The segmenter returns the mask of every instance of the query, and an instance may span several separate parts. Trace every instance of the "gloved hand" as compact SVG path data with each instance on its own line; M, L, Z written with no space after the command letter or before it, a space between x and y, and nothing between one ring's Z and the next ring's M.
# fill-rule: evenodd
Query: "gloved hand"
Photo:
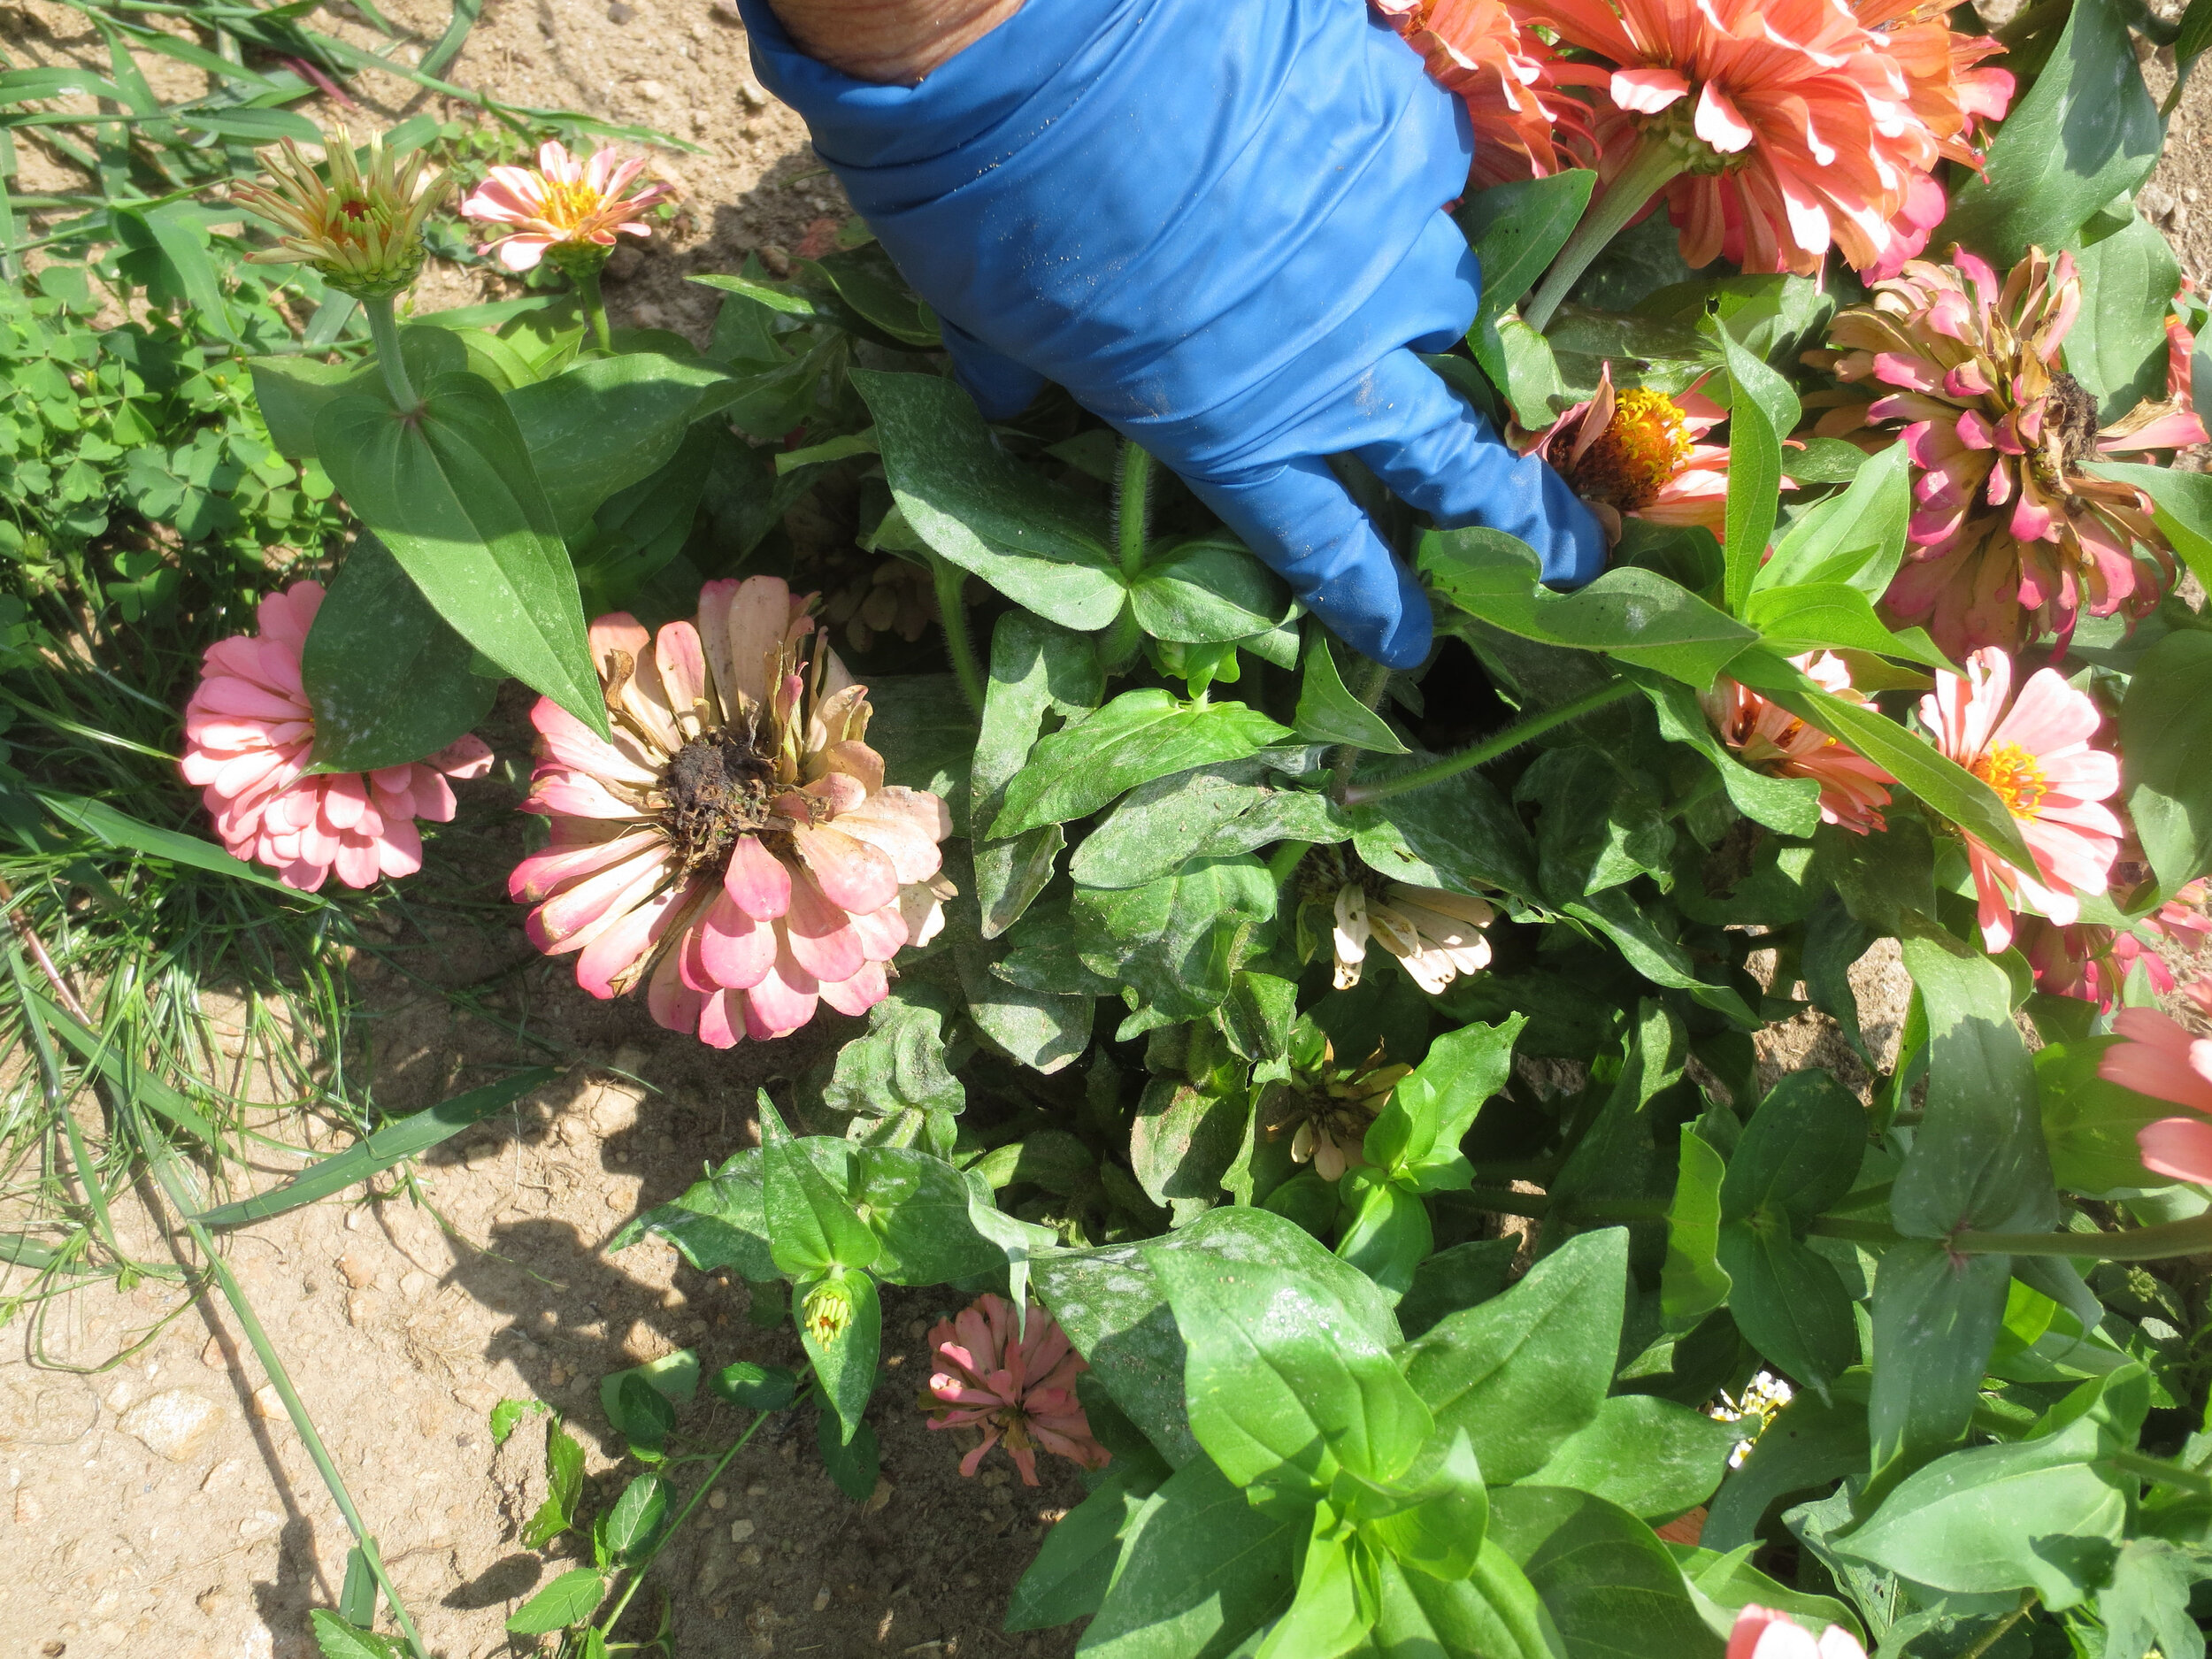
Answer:
M1547 582L1586 583L1603 568L1602 533L1563 480L1539 460L1519 457L1414 354L1448 349L1471 325L1479 288L1478 263L1443 207L1463 190L1472 145L1463 106L1359 0L1034 0L912 87L863 83L802 53L764 0L740 0L761 81L805 118L820 153L914 288L938 311L959 379L992 419L1017 414L1049 380L1177 472L1346 642L1394 668L1418 664L1432 635L1427 602L1323 459L1351 452L1401 496L1448 527L1479 523L1517 535L1538 549Z

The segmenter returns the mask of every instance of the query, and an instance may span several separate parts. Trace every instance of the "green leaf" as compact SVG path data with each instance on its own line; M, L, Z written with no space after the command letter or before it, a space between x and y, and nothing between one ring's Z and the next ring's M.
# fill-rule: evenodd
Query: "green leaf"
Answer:
M1409 752L1379 713L1363 704L1346 688L1337 666L1328 631L1316 618L1308 624L1303 657L1304 667L1294 726L1298 736L1314 742L1347 744L1353 748L1390 754L1404 754Z
M1483 1659L1562 1659L1562 1651L1536 1592L1513 1560L1489 1538L1484 1539L1472 1575L1448 1583L1423 1571L1407 1571L1391 1558L1380 1563L1381 1603L1372 1635L1376 1649L1386 1659L1434 1659L1434 1655L1481 1655Z
M1724 1640L1708 1628L1673 1558L1648 1527L1626 1511L1592 1494L1560 1488L1518 1485L1493 1493L1492 1530L1504 1554L1520 1562L1557 1630L1570 1659L1721 1659Z
M1717 1261L1731 1279L1729 1310L1746 1339L1784 1371L1824 1393L1860 1355L1851 1299L1832 1263L1764 1217L1761 1225L1740 1220L1724 1222L1718 1235Z
M1720 1194L1724 1218L1738 1222L1763 1210L1786 1217L1793 1229L1801 1229L1852 1191L1867 1146L1867 1112L1855 1096L1827 1071L1801 1071L1786 1075L1759 1104L1730 1159Z
M2103 1659L2141 1659L2154 1648L2166 1659L2205 1659L2205 1636L2190 1611L2193 1586L2212 1576L2212 1555L2202 1548L2181 1547L2155 1538L2137 1538L2124 1544L2112 1565L2109 1582L2099 1588L2096 1598L2097 1614L2105 1627Z
M1766 647L1779 655L1794 656L1822 649L1849 649L1870 652L1913 662L1938 671L1957 672L1922 628L1893 633L1876 616L1870 598L1856 586L1824 581L1751 592L1740 611L1744 620L1761 631Z
M2080 310L2062 344L2066 369L2099 399L2101 421L2116 421L2143 402L2164 397L2168 380L2169 344L2164 324L2181 281L2180 267L2163 233L2131 211L2116 227L2071 250L2082 284ZM2112 222L2107 212L2090 221L2093 233Z
M311 1624L323 1659L404 1659L405 1650L395 1640L353 1624L340 1616L322 1608L310 1609Z
M1739 1437L1737 1429L1687 1407L1650 1395L1625 1394L1604 1399L1594 1421L1560 1443L1542 1467L1523 1480L1528 1486L1572 1488L1594 1494L1646 1520L1661 1521L1684 1512L1711 1497L1727 1471L1728 1459Z
M824 1103L831 1110L868 1118L889 1118L903 1111L960 1113L965 1106L965 1089L946 1067L945 1023L955 1012L950 996L939 987L917 981L901 981L869 1011L866 1034L849 1040L836 1055L833 1074L823 1091Z
M776 1267L787 1275L812 1277L834 1265L864 1270L876 1260L881 1247L876 1235L856 1217L848 1198L833 1188L802 1144L791 1137L764 1088L757 1097L763 1145L765 1211Z
M1475 1568L1486 1530L1489 1498L1467 1433L1461 1430L1448 1440L1437 1436L1398 1486L1400 1494L1416 1499L1410 1505L1364 1525L1364 1530L1399 1560L1441 1580L1464 1579Z
M1407 1380L1433 1414L1440 1432L1466 1429L1486 1479L1494 1484L1516 1482L1540 1469L1560 1443L1595 1418L1610 1381L1625 1300L1627 1233L1617 1228L1576 1235L1535 1265L1525 1278L1502 1296L1447 1317L1401 1352Z
M1508 311L1471 332L1467 344L1483 371L1505 396L1517 422L1530 430L1541 430L1580 398L1563 376L1562 367L1546 337L1529 326L1516 311Z
M503 1446L526 1416L543 1412L547 1408L539 1401L508 1398L498 1401L488 1415L488 1426L495 1446Z
M319 1160L279 1187L203 1213L193 1218L204 1226L226 1227L264 1219L304 1205L360 1183L447 1139L465 1128L498 1114L560 1075L556 1069L541 1067L518 1072L501 1081L457 1095L438 1105L384 1125L351 1148Z
M1107 1592L1121 1550L1121 1538L1141 1509L1142 1500L1118 1465L1109 1470L1097 1489L1053 1525L1010 1596L1002 1628L1010 1632L1048 1629L1095 1614Z
M1667 1212L1668 1240L1661 1282L1662 1311L1666 1330L1678 1334L1692 1330L1707 1314L1726 1302L1732 1281L1717 1259L1721 1212L1720 1190L1726 1165L1719 1154L1698 1135L1693 1124L1682 1125L1677 1187Z
M880 1447L873 1428L864 1421L843 1426L833 1411L825 1409L817 1414L817 1442L826 1471L841 1492L855 1503L864 1503L873 1494L880 1477Z
M1719 337L1730 382L1730 464L1727 486L1725 550L1727 611L1741 616L1776 524L1782 468L1782 438L1795 429L1801 411L1795 393L1780 374L1741 345L1729 330L1711 324L1706 331Z
M451 373L426 381L421 414L404 420L375 399L349 395L332 403L317 419L317 448L339 489L455 631L508 672L544 694L602 735L609 730L598 676L592 664L574 574L513 417L490 384L472 374Z
M39 804L55 818L89 835L104 847L127 849L191 868L249 882L319 906L324 902L286 887L271 874L220 849L200 837L143 823L102 801L35 788L33 793Z
M580 359L562 373L508 393L506 402L552 510L558 534L572 538L588 525L595 511L615 493L655 473L673 457L690 424L730 401L741 385L725 367L703 359L687 361L650 351L627 351L615 357Z
M1598 651L1666 673L1700 690L1709 688L1719 671L1757 637L1755 632L1663 576L1634 568L1612 570L1573 595L1555 595L1539 585L1537 556L1525 544L1494 530L1474 528L1424 534L1417 564L1438 595L1471 614L1510 633L1547 644Z
M617 1562L635 1563L649 1552L667 1521L670 1503L670 1487L659 1475L649 1472L633 1479L608 1514L604 1532L605 1543Z
M2062 1189L2086 1194L2166 1185L2172 1178L2154 1174L2142 1164L2138 1133L2151 1123L2174 1115L2173 1102L2139 1094L2098 1076L2102 1056L2122 1039L2107 1036L2047 1045L2033 1056L2042 1133L2052 1163L2055 1180Z
M1005 787L1022 768L1048 711L1072 717L1095 708L1102 697L1103 679L1093 641L1018 610L1000 618L993 635L989 684L972 762L970 793L972 822L987 827L1002 810ZM1050 879L1066 838L1058 825L1048 825L1009 840L979 841L973 856L982 937L995 939L1014 925Z
M1327 1510L1317 1510L1292 1604L1271 1627L1255 1652L1254 1659L1343 1659L1362 1647L1374 1598L1364 1594L1374 1566L1371 1554Z
M1083 838L1070 863L1070 873L1081 887L1118 888L1141 886L1171 872L1187 859L1233 856L1284 840L1336 843L1351 833L1346 811L1318 792L1270 784L1264 756L1241 761L1191 769L1137 787Z
M2130 681L2118 719L2124 793L2133 822L2162 891L2170 894L2212 866L2212 768L2204 764L2204 733L2212 728L2212 634L2194 629L2170 633L2148 652Z
M1355 849L1366 864L1390 879L1477 895L1496 887L1532 899L1540 898L1533 843L1515 810L1481 772L1471 769L1417 792L1349 809ZM1386 779L1396 767L1386 762L1371 762L1356 772L1356 780L1367 784Z
M2154 523L2188 567L2203 581L2212 575L2212 475L2136 463L2085 463L2085 469L2095 476L2128 483L2143 491L2153 502Z
M1716 1551L1730 1552L1759 1538L1761 1520L1776 1503L1800 1494L1809 1495L1828 1488L1840 1476L1865 1471L1870 1453L1865 1407L1845 1399L1824 1402L1810 1390L1797 1394L1767 1425L1743 1463L1726 1479L1710 1506L1701 1541Z
M1982 254L2001 273L2035 246L2055 250L2072 242L2078 228L2108 203L2135 189L2147 177L2160 155L2165 131L2136 63L2128 27L2116 0L2077 0L2050 58L2027 93L2012 109L1988 148L1985 170L1954 190L1949 212L1931 240L1937 248L1957 242Z
M472 672L471 648L444 620L373 533L356 541L317 612L303 650L302 673L314 720L313 768L318 771L366 772L425 759L467 733L489 713L499 683Z
M885 1145L851 1149L849 1197L879 1237L881 1251L871 1269L876 1276L894 1284L926 1285L963 1280L989 1272L1001 1263L1000 1253L972 1225L971 1187L963 1172L930 1153L913 1147Z
M831 254L821 260L800 259L801 269L828 286L864 323L905 347L935 349L941 345L941 332L933 311L913 293L880 244L872 242Z
M1662 737L1694 747L1715 766L1729 801L1747 817L1784 834L1800 838L1811 836L1820 825L1818 782L1806 778L1776 778L1746 766L1717 736L1696 694L1681 682L1640 669L1627 669L1624 676L1634 680L1654 704Z
M315 423L325 406L350 392L371 392L377 385L377 370L365 361L330 365L306 357L254 357L248 360L257 403L276 449L289 459L301 460L316 458Z
M1475 1022L1434 1039L1420 1064L1399 1083L1367 1139L1370 1158L1402 1176L1463 1163L1458 1148L1483 1105L1504 1087L1510 1076L1514 1046L1528 1020L1517 1013L1494 1025Z
M809 1283L795 1281L793 1288L800 1336L820 1388L822 1399L842 1425L842 1440L849 1445L862 1425L862 1417L873 1389L880 1357L881 1308L874 1281L866 1271L833 1268L826 1278ZM847 1307L843 1324L826 1340L804 1310L819 1293L841 1298Z
M1156 1077L1148 1084L1130 1128L1129 1156L1132 1169L1148 1196L1164 1207L1175 1198L1213 1202L1219 1195L1223 1179L1242 1144L1253 1109L1241 1089L1223 1094L1167 1077Z
M1236 541L1202 537L1151 556L1129 588L1129 599L1137 625L1152 639L1185 643L1226 644L1270 632L1290 619L1295 607L1286 584Z
M2008 1258L1985 1256L1955 1256L1940 1243L1914 1240L1889 1248L1883 1253L1872 1288L1873 1386L1867 1408L1874 1469L1896 1477L1949 1449L1969 1429L2007 1302Z
M546 1438L547 1499L520 1535L526 1548L540 1549L573 1525L582 1490L584 1456L580 1444L565 1432L557 1416L548 1420Z
M1103 507L1064 493L995 447L971 398L951 381L927 375L855 370L850 377L874 416L892 495L909 524L937 554L988 582L1018 603L1065 627L1086 633L1105 627L1123 608L1125 589L1108 545L1109 533Z
M1355 1194L1335 1250L1391 1294L1402 1294L1410 1287L1419 1265L1433 1250L1434 1236L1427 1209L1419 1196L1403 1186L1379 1179L1379 1172L1371 1170L1353 1177L1351 1189Z
M1238 703L1186 703L1164 688L1128 691L1102 707L1035 743L1026 764L1007 786L1005 805L989 827L994 839L1003 839L1039 826L1087 817L1139 784L1201 765L1240 759L1289 735L1285 727Z
M1240 857L1192 859L1170 874L1138 887L1110 891L1078 889L1071 908L1079 958L1092 971L1122 985L1162 1015L1177 1019L1203 1018L1227 996L1235 974L1264 944L1257 931L1275 916L1277 885L1258 859Z
M1578 169L1558 173L1545 178L1508 182L1477 192L1465 199L1454 217L1475 252L1483 281L1475 333L1526 296L1564 244L1583 215L1597 178L1595 173Z
M560 1631L586 1620L595 1609L605 1594L605 1583L597 1570L580 1568L561 1574L523 1605L505 1624L505 1630L513 1634L534 1635Z
M710 1375L706 1380L710 1392L729 1403L757 1411L766 1412L786 1409L795 1400L799 1380L796 1374L785 1368L741 1361L733 1363Z
M1519 1246L1517 1239L1471 1240L1436 1253L1417 1266L1412 1283L1399 1302L1396 1315L1409 1338L1420 1336L1448 1314L1493 1299L1506 1288Z
M626 1248L650 1231L669 1240L695 1270L707 1273L729 1266L755 1284L779 1277L771 1250L764 1202L763 1157L759 1148L745 1148L676 1199L639 1215L620 1229L605 1248L611 1252Z
M1625 764L1613 751L1587 743L1552 748L1540 754L1522 775L1514 791L1517 803L1540 805L1538 843L1542 886L1555 904L1563 904L1620 886L1640 874L1668 872L1677 833L1651 778Z

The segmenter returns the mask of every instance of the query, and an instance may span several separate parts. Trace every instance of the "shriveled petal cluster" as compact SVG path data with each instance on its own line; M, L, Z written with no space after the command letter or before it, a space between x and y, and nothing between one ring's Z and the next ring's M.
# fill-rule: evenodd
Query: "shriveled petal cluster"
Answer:
M1924 624L1938 644L1955 658L1987 644L2016 649L2041 632L2069 637L2079 614L2146 613L2174 579L2174 554L2153 522L2148 499L2131 486L2091 476L2084 464L2103 457L2204 442L2207 433L2188 404L2185 378L2163 402L2146 404L2101 428L2096 398L2062 366L2061 349L2081 311L2082 287L2070 256L2032 250L2001 282L1980 258L1957 249L1948 265L1911 260L1865 304L1840 311L1831 328L1834 370L1849 389L1830 396L1816 431L1831 436L1898 423L1913 466L1915 509L1909 529L1911 556L1886 597L1898 618Z
M1412 1067L1388 1062L1381 1044L1358 1065L1338 1064L1332 1043L1325 1041L1314 1064L1293 1063L1289 1079L1271 1080L1263 1092L1258 1118L1263 1133L1272 1141L1287 1130L1292 1135L1290 1152L1294 1163L1312 1164L1315 1172L1325 1180L1337 1181L1349 1168L1365 1164L1364 1136Z
M1674 396L1643 388L1616 389L1607 362L1593 399L1566 410L1551 426L1520 442L1521 451L1538 453L1567 480L1617 541L1624 514L1663 524L1701 525L1724 536L1730 450L1702 440L1726 419L1725 411L1694 389Z
M1587 105L1556 87L1557 50L1501 0L1372 0L1378 12L1422 55L1432 80L1461 97L1470 114L1476 141L1470 188L1550 174L1578 165L1567 144L1575 138L1594 145Z
M525 809L551 820L551 844L516 867L510 896L535 906L526 926L533 941L549 953L576 953L578 982L597 997L615 997L643 982L655 1020L718 1047L782 1036L807 1023L822 1002L844 1014L860 1014L887 995L887 964L902 947L927 941L942 925L940 843L952 827L944 803L933 794L884 783L884 759L864 741L872 708L783 580L766 576L706 583L695 621L672 621L653 635L625 612L599 618L589 635L615 739L608 743L547 698L533 710L541 754Z
M1976 65L1999 49L1995 41L1953 35L1932 6L1902 10L1888 0L1528 0L1523 20L1553 28L1562 42L1606 61L1560 65L1555 78L1597 93L1601 183L1610 184L1654 144L1676 149L1688 167L1666 188L1685 259L1696 267L1724 256L1747 271L1814 273L1832 245L1857 269L1876 266L1894 246L1909 206L1925 220L1933 171L1945 157L1978 166L1974 125L2001 113L2013 90L2008 73Z
M410 875L421 866L421 844L415 820L450 821L457 807L448 779L472 779L488 772L493 757L488 746L470 735L425 760L369 772L306 775L316 733L300 666L304 641L326 592L319 583L304 580L265 598L257 608L258 634L233 636L208 648L200 681L185 711L182 775L199 787L219 838L233 856L273 867L283 883L306 892L319 889L334 869L343 885L365 888L385 876Z
M1749 1603L1741 1609L1731 1632L1724 1659L1868 1659L1864 1648L1843 1626L1830 1624L1816 1637L1782 1611Z
M2098 1073L2104 1079L2147 1096L2190 1108L2194 1116L2161 1119L2138 1131L2139 1150L2147 1167L2170 1178L2199 1183L2212 1182L2212 1041L2196 1035L2168 1014L2148 1008L2124 1009L2114 1019L2114 1033L2123 1040L2105 1052ZM2199 980L2185 992L2200 1013L2212 1017L2212 982Z
M333 287L357 299L388 298L411 287L425 258L421 235L424 221L449 192L450 173L433 175L420 151L399 158L384 151L380 134L368 140L369 166L364 173L345 127L336 125L325 141L325 178L289 138L268 163L271 182L237 185L231 193L234 202L278 226L279 245L248 256L254 262L310 265Z
M2013 663L2002 651L1988 647L1968 658L1965 676L1938 672L1935 689L1920 702L1920 718L1940 751L1991 786L2016 821L2038 867L2024 872L1970 833L1964 838L1985 944L1994 953L2011 945L2015 910L2024 907L2063 926L2079 919L2079 895L2106 892L2125 828L2104 802L2119 789L2117 757L2090 744L2103 718L2093 700L2050 668L2039 670L2012 696Z
M1089 1368L1052 1317L1033 1301L1026 1305L1022 1333L1016 1332L1012 1306L996 1294L986 1294L950 1321L940 1321L928 1336L933 1368L926 1397L931 1429L978 1428L985 1438L961 1461L961 1474L973 1477L991 1447L1002 1443L1027 1486L1039 1486L1034 1453L1041 1448L1095 1471L1107 1465L1110 1455L1094 1440L1076 1392L1076 1378Z
M504 165L492 167L485 182L463 201L461 211L469 219L518 227L480 249L513 272L529 271L549 254L559 264L575 258L596 266L613 248L618 233L646 238L652 228L641 215L674 194L670 185L657 181L630 190L648 164L646 157L622 158L614 149L601 147L580 164L556 140L541 144L536 170Z
M1887 786L1897 781L1885 770L1747 687L1723 678L1707 702L1707 710L1721 737L1745 765L1779 778L1810 778L1819 785L1819 810L1823 821L1863 834L1886 827L1881 808L1890 803ZM1791 660L1830 694L1864 704L1869 699L1852 687L1848 666L1832 653L1822 651Z
M1495 909L1479 897L1396 882L1386 882L1380 894L1371 897L1362 883L1353 882L1340 889L1333 906L1333 985L1340 990L1358 984L1369 941L1379 943L1426 993L1439 994L1459 975L1478 972L1488 964L1492 949L1481 930L1495 920Z

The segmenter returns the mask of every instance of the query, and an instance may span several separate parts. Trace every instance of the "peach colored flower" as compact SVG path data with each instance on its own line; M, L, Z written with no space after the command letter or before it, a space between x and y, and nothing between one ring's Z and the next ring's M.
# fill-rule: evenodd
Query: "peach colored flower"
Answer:
M505 165L491 167L485 183L462 203L461 212L469 219L518 227L480 249L514 272L528 271L549 255L558 265L578 260L595 267L614 247L618 232L646 238L651 232L643 212L674 195L672 187L657 181L625 196L648 164L644 157L623 160L615 150L602 147L580 165L558 142L548 141L541 147L537 170Z
M454 818L457 802L446 780L479 778L489 771L493 752L479 739L467 735L423 761L357 772L306 774L316 733L300 667L303 644L326 592L319 583L305 580L263 599L257 609L260 633L227 637L207 649L199 684L185 710L182 776L200 787L219 838L233 856L273 866L286 886L315 892L334 868L342 883L357 888L419 870L422 851L416 818L444 823Z
M2123 1009L2114 1019L2115 1033L2124 1040L2107 1050L2100 1064L2099 1077L2137 1093L2184 1106L2206 1116L2167 1118L2150 1123L2138 1132L2139 1150L2146 1166L2162 1175L2186 1181L2212 1184L2212 1041L2196 1036L2170 1015L2148 1008ZM2212 982L2199 980L2185 991L2200 1012L2212 1017Z
M1549 428L1518 443L1523 453L1537 452L1567 480L1617 541L1624 513L1663 524L1704 526L1719 537L1724 534L1729 449L1701 441L1726 418L1724 411L1694 389L1673 396L1642 387L1616 390L1608 362L1601 366L1600 383L1592 399L1568 409Z
M1867 1659L1864 1648L1843 1626L1829 1624L1817 1639L1784 1612L1749 1603L1741 1609L1731 1632L1724 1659Z
M2147 403L2100 430L2096 399L2061 366L2060 350L2082 307L2081 286L2070 257L2032 250L2001 283L1984 261L1956 249L1948 265L1909 260L1897 278L1878 283L1872 302L1841 311L1830 329L1835 373L1847 383L1890 388L1870 401L1857 391L1816 395L1809 403L1832 405L1815 428L1827 436L1897 421L1913 466L1916 511L1910 524L1911 555L1885 599L1892 613L1925 625L1939 647L1955 657L1987 644L2016 649L2040 631L2069 637L2080 612L2144 614L2173 580L2174 557L2139 490L2087 474L2081 464L2102 457L2203 442L2206 430L2188 405L2185 377L2162 403Z
M1471 190L1517 179L1548 176L1576 164L1555 133L1594 145L1586 104L1557 89L1557 50L1532 29L1525 28L1512 8L1498 0L1373 0L1376 11L1423 56L1432 80L1461 96L1473 123L1475 150L1469 184Z
M932 1430L972 1427L982 1429L984 1440L962 1459L960 1473L972 1478L992 1447L1002 1442L1028 1486L1039 1486L1034 1455L1039 1448L1092 1470L1104 1468L1110 1456L1093 1436L1076 1391L1076 1378L1088 1369L1055 1319L1033 1301L1027 1303L1022 1334L1015 1332L1012 1308L1004 1299L987 1293L949 1321L939 1321L928 1337L933 1369L924 1400Z
M1881 809L1892 799L1886 786L1896 781L1887 772L1747 687L1723 678L1705 704L1720 736L1745 765L1779 778L1812 778L1819 786L1819 810L1823 821L1863 834L1886 828ZM1830 694L1863 704L1870 700L1853 687L1847 665L1832 653L1824 651L1794 657L1792 662Z
M535 905L526 926L532 941L548 953L578 952L577 981L602 999L626 993L643 980L654 1019L718 1047L785 1035L808 1022L820 1002L858 1015L887 995L887 964L901 947L926 942L942 926L940 842L951 830L946 806L934 794L885 784L883 758L864 741L872 709L785 582L764 575L703 587L696 621L672 621L653 635L624 612L598 618L589 634L615 738L611 745L547 698L533 710L541 755L524 809L551 820L551 845L521 862L509 880L511 898Z
M1664 188L1686 261L1699 267L1724 256L1747 271L1814 273L1832 245L1857 269L1873 265L1888 252L1916 185L1947 158L1978 166L1971 135L1976 119L2001 110L2010 95L2010 77L1972 67L1996 42L1952 35L1932 6L1901 11L1886 0L1863 0L1859 10L1827 0L1528 0L1525 20L1555 29L1562 42L1606 61L1561 64L1555 79L1596 88L1602 105L1596 123L1601 186L1609 187L1658 149L1674 153L1682 170Z
M2012 698L2012 660L1993 647L1969 657L1964 677L1938 672L1935 689L1921 700L1919 715L1939 750L1991 786L2016 819L2038 867L2032 874L2000 856L1971 833L1964 837L1985 943L1993 953L2007 949L2013 937L2015 908L2025 907L2063 926L2078 920L2078 895L2105 892L2125 829L2104 802L2119 787L2119 764L2113 754L2090 747L2102 719L2093 701L2048 667L2036 672Z

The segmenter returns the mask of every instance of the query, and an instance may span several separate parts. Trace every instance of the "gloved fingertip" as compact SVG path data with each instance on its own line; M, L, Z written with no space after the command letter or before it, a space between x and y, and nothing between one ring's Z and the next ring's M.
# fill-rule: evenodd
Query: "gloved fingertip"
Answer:
M1592 511L1557 473L1547 467L1544 487L1548 518L1559 532L1544 547L1541 578L1546 586L1566 589L1580 588L1596 579L1605 570L1609 549L1606 532Z
M1397 615L1379 633L1371 649L1361 648L1374 660L1394 671L1410 671L1426 660L1433 642L1433 615L1427 595L1402 566L1394 566L1397 579L1399 606Z

